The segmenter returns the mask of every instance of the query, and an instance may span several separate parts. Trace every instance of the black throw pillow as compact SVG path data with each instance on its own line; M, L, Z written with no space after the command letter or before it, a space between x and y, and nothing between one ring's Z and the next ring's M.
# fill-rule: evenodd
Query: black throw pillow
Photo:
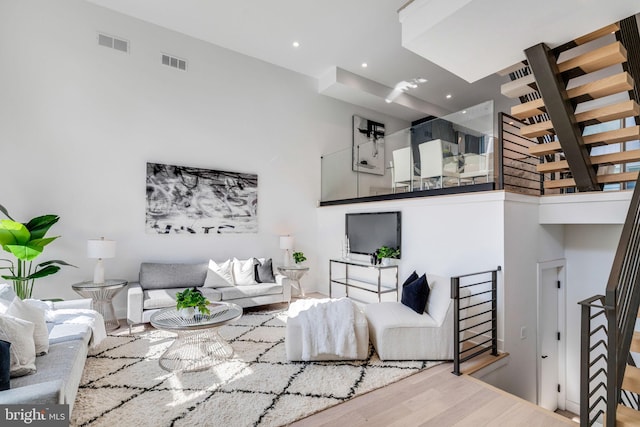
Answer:
M255 280L259 283L275 283L276 281L275 277L273 273L272 263L272 259L270 258L261 263L258 259L254 258L254 270Z
M419 278L419 277L415 270L411 273L411 274L404 282L402 285L402 288Z
M403 287L402 294L401 303L412 309L419 314L423 314L425 310L430 290L427 280L426 275L423 274L422 276Z
M10 389L10 349L11 343L6 341L0 340L0 391Z

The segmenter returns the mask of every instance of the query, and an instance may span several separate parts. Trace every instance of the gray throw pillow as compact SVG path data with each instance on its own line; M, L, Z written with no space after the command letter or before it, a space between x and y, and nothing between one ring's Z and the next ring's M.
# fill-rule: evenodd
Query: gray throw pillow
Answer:
M258 283L275 283L276 281L275 277L273 273L272 263L272 259L270 258L261 263L258 259L254 258L255 272L255 278Z

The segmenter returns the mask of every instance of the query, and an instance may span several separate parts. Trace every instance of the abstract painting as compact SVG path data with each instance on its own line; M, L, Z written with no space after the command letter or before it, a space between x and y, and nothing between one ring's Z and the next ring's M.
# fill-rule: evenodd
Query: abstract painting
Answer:
M385 171L385 125L383 124L354 115L353 118L353 135L352 139L353 145L353 152L352 156L353 160L353 171L380 175L384 175Z
M146 188L146 231L153 234L188 233L192 234L257 233L258 229L257 220L257 175L154 163L147 163Z

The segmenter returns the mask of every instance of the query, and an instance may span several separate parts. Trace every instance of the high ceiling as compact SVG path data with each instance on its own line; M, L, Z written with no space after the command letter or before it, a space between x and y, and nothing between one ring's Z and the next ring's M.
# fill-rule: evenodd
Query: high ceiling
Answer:
M472 84L402 47L402 30L398 12L407 0L235 0L231 1L209 0L86 0L137 18L324 81L346 70L350 81L361 77L378 88L393 88L401 82L423 77L428 80L405 93L419 99L409 101L413 108L402 107L400 100L390 105L384 102L384 96L361 93L349 82L336 82L327 89L326 94L401 118L411 120L426 116L425 111L453 112L493 98L499 111L505 109L512 103L499 93L499 87L507 79L493 74L479 80ZM408 7L423 7L442 2L449 5L452 0L417 0ZM453 51L465 46L448 46L446 35L440 31L436 43ZM492 20L492 14L487 11L485 16L478 17L487 28L500 28ZM475 29L466 25L449 29L474 37ZM496 0L454 0L458 8L471 2L491 2ZM424 104L415 111L415 101ZM627 1L639 3L635 0L611 0L616 2ZM597 0L606 6L610 1ZM519 20L527 14L519 12ZM299 42L299 47L292 46L294 41ZM445 18L453 19L450 12Z

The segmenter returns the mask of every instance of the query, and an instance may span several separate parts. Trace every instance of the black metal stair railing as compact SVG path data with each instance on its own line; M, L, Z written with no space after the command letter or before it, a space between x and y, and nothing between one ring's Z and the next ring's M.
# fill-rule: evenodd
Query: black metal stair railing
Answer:
M596 295L579 303L581 307L581 352L581 360L580 387L581 391L580 400L580 425L584 427L593 425L600 420L602 415L606 412L607 370L608 351L607 340L607 321L604 303L604 296Z
M622 389L622 384L627 365L631 360L630 349L640 303L640 176L636 183L607 284L605 296L597 295L582 302L581 357L582 366L581 377L581 427L593 425L604 414L604 424L610 427L615 427L617 406L622 404L636 409L640 408L638 396ZM602 333L603 327L607 331L604 343L607 356L601 357L602 346L600 342L591 343L592 336ZM594 373L584 365L591 367L597 358L598 368ZM601 384L600 376L603 372L606 378L606 384ZM599 324L603 312L607 323ZM606 407L601 410L602 402ZM606 360L606 366L600 366ZM591 309L598 312L592 314ZM596 316L599 321L594 323Z
M498 356L497 323L497 274L502 269L499 265L496 270L492 270L453 277L451 279L451 294L454 304L454 350L453 373L457 375L461 375L460 364L486 352L490 351L492 355Z

